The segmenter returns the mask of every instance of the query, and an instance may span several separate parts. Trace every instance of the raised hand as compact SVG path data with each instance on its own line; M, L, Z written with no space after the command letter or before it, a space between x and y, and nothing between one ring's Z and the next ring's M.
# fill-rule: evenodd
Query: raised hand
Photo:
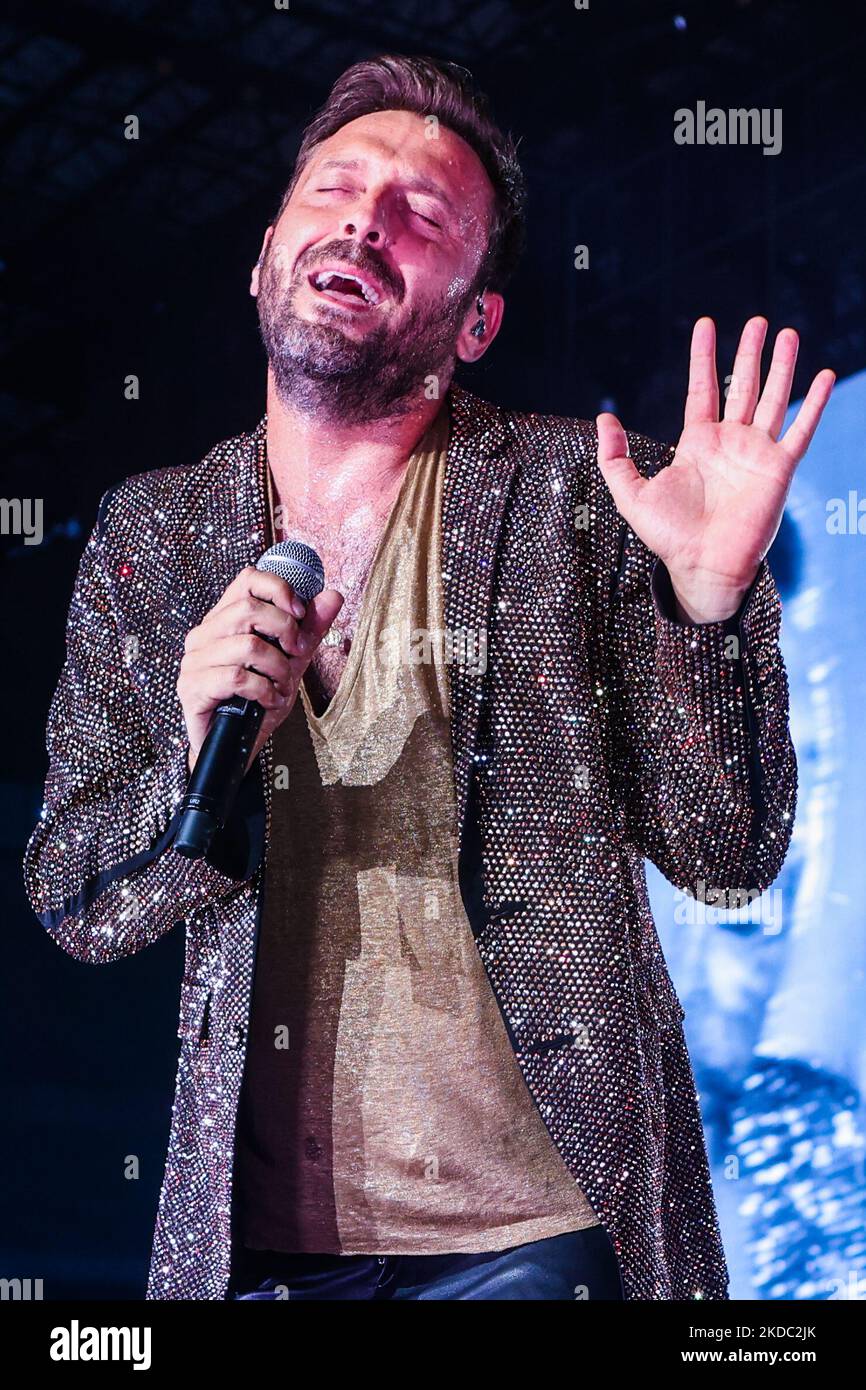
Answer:
M795 419L779 439L790 396L799 343L797 331L786 327L778 334L766 383L761 393L761 355L768 328L766 318L749 319L741 336L722 418L719 414L715 327L712 318L699 318L693 332L684 426L672 462L650 479L641 477L627 453L626 434L618 419L608 412L597 416L599 467L622 517L650 550L660 557L669 571L681 621L700 623L726 618L737 610L779 528L789 487L798 463L804 457L835 383L835 373L825 368L816 375Z

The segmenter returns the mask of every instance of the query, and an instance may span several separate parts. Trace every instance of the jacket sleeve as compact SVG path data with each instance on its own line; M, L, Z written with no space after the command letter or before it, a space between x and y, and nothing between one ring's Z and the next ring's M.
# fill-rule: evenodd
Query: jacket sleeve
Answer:
M197 908L234 890L255 871L260 846L245 841L236 824L221 833L207 859L189 861L170 848L187 779L187 744L182 741L157 755L144 719L140 699L128 671L97 527L90 537L79 568L68 617L66 659L50 708L47 738L49 764L43 810L25 854L25 884L31 903L44 926L64 950L82 962L108 962L143 948ZM242 799L252 801L258 766L247 775Z
M779 874L789 846L796 804L798 765L790 735L787 676L779 643L782 602L765 558L737 613L726 620L697 625L678 623L668 571L620 517L594 461L600 490L597 511L607 543L601 599L603 606L600 698L608 708L612 785L627 839L677 887L700 899L732 908L765 890ZM639 471L648 476L671 461L672 449L629 433L630 453Z

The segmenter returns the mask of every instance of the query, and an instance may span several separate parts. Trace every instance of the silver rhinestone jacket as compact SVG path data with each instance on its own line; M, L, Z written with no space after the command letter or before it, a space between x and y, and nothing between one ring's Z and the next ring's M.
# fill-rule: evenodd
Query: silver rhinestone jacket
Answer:
M525 1080L556 1145L613 1239L628 1299L725 1299L727 1278L681 1009L667 970L648 903L643 858L693 896L766 889L778 875L788 848L796 800L796 760L789 733L787 680L778 641L782 605L766 560L734 618L691 628L673 620L666 570L619 517L596 463L596 430L590 421L503 411L453 384L443 517L443 577L448 631L487 634L487 667L457 660L449 666L459 832L471 821L479 837L484 889L472 928ZM253 431L217 445L202 462L131 477L105 495L81 562L70 609L66 660L49 715L46 803L27 850L25 876L31 903L58 944L77 959L105 963L139 950L183 919L187 928L175 1101L147 1293L153 1299L225 1299L230 1272L235 1118L243 1069L273 780L269 744L246 780L226 845L201 862L183 859L170 844L187 778L185 729L175 689L186 634L266 545L264 419ZM670 463L673 449L630 432L630 455L645 477Z

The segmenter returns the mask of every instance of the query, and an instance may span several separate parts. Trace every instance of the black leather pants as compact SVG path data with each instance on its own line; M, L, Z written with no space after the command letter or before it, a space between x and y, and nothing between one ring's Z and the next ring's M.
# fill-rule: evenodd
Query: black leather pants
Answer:
M503 1250L472 1254L419 1255L360 1255L298 1254L247 1250L241 1251L227 1297L231 1300L525 1300L564 1301L623 1300L623 1293L617 1260L605 1229L599 1225Z

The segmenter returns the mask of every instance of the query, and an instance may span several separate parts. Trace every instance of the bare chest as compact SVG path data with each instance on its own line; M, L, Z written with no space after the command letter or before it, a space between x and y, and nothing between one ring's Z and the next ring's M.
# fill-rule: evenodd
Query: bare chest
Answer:
M347 538L334 537L319 539L317 543L300 534L297 526L294 531L287 528L287 533L298 536L316 549L323 561L326 587L336 590L343 595L344 601L328 639L320 644L313 656L305 678L315 711L319 713L334 696L346 666L356 630L369 575L383 527L379 526L375 533Z
M401 470L392 476L387 487L362 498L357 506L346 511L338 523L319 510L308 511L302 499L281 497L274 515L276 539L297 538L315 549L323 563L326 588L337 590L344 598L328 640L321 643L310 662L305 679L315 711L320 712L334 696L345 669L356 631L368 579L403 477Z

